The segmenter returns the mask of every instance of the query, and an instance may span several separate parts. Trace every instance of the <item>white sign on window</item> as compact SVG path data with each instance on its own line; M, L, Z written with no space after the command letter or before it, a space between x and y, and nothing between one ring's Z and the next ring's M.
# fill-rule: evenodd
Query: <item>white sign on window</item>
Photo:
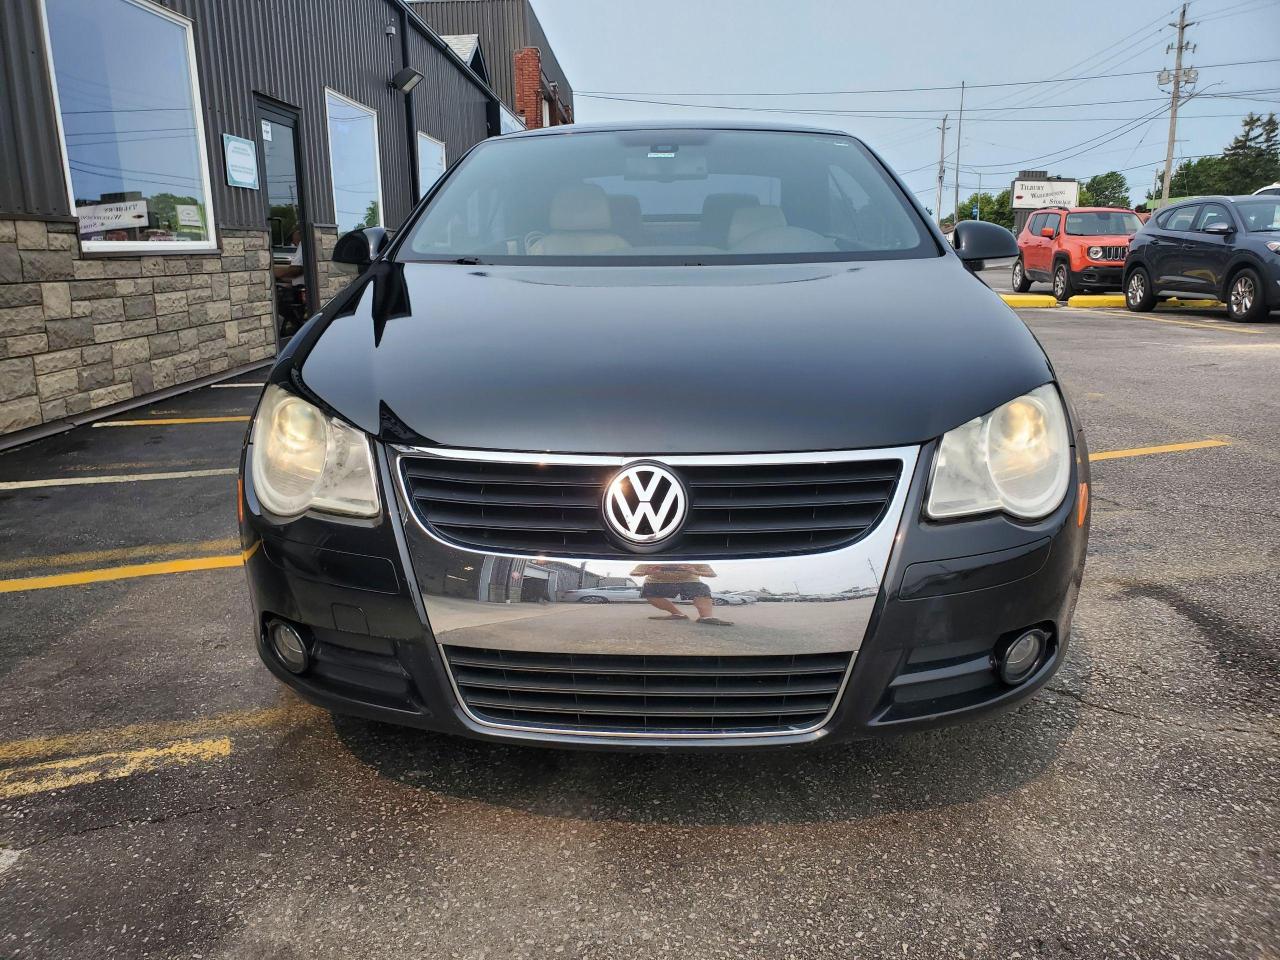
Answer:
M223 137L227 184L231 186L254 189L259 188L256 144L252 141L223 133ZM263 121L265 127L267 122Z
M270 121L263 119L261 123L262 139L266 142L272 142L272 126Z
M178 224L184 226L202 227L203 223L199 207L194 205L178 204L175 207Z
M81 235L99 234L114 230L147 228L148 224L148 208L146 200L137 200L116 203L78 206L75 210L79 220L79 231Z

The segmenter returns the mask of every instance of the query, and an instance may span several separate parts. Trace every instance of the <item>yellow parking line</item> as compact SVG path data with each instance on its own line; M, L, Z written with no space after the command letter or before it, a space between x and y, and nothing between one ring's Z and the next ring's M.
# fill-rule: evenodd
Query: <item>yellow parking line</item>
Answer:
M204 424L211 423L231 423L248 422L251 418L246 415L229 416L200 417L182 418L156 418L125 420L115 420L99 421L92 424L93 428L168 425Z
M183 559L94 569L70 573L0 580L0 593L5 593L44 589L158 575L236 567L242 566L245 558L242 554L226 555Z
M228 735L262 729L281 724L294 723L324 715L321 710L289 695L289 701L279 706L252 710L236 711L199 719L139 724L0 742L0 764L28 763L74 754L83 754L98 751L121 751L160 742Z
M147 481L213 477L234 475L238 472L236 468L220 468L216 469L84 477L52 478L36 480L0 482L0 491L65 486L112 484Z
M197 762L208 762L229 756L232 742L226 737L199 740L184 740L161 747L148 747L127 751L115 751L68 758L0 771L0 800L9 800L38 793L109 780L120 779L173 766L182 766Z
M37 568L52 568L88 565L100 565L143 558L155 560L165 557L189 557L193 554L225 554L235 551L239 545L239 538L222 538L191 543L153 544L131 547L115 548L0 560L0 573L9 573Z
M1210 439L1198 441L1092 453L1089 458L1091 462L1148 455L1217 447L1230 445L1229 441Z
M1131 314L1124 314L1132 319L1153 322L1180 325L1190 327L1214 330L1249 335L1257 335L1263 332L1259 329L1225 323L1206 322L1151 316L1135 316Z

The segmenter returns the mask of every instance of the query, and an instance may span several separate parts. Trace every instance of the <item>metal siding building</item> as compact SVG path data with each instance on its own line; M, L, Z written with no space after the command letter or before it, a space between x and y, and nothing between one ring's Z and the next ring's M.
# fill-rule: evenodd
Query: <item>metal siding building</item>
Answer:
M311 190L310 206L316 223L334 222L324 107L326 86L377 111L388 225L397 225L413 205L409 175L413 153L405 135L403 94L387 85L389 77L406 64L424 74L424 79L409 95L420 131L446 142L453 157L489 135L487 111L493 92L467 69L422 20L391 0L156 0L193 22L211 169L219 173L218 135L225 133L255 139L255 92L299 110L303 168ZM0 215L71 216L64 173L50 158L61 156L38 0L8 0L0 6L0 46L4 83L0 101ZM212 201L218 223L232 228L259 229L263 219L260 199L249 192L228 187L221 176L214 176ZM411 62L405 64L399 34L407 30ZM397 36L386 35L387 25L396 27Z
M282 336L281 291L290 291L309 314L342 287L351 271L330 261L337 234L326 89L371 110L376 119L376 216L387 229L397 228L418 200L418 132L442 142L449 162L498 129L498 95L471 71L405 0L128 0L118 13L151 20L187 37L189 66L200 87L187 109L205 149L191 151L192 182L207 178L195 223L202 224L204 243L143 243L160 237L184 241L177 214L158 221L160 185L120 199L144 207L142 229L94 234L85 224L85 204L110 203L108 190L139 190L138 185L100 186L84 191L78 220L67 190L72 164L64 147L46 38L46 9L57 12L60 43L95 44L131 81L122 97L163 89L166 78L147 73L148 52L138 51L139 72L119 59L121 44L78 28L78 19L127 0L87 0L82 14L71 0L5 0L0 3L0 445L137 404L139 399L249 366L274 356ZM262 124L264 109L288 117L297 224L304 254L301 279L282 287L279 268L290 263L266 177L257 188L228 185L223 134L250 141L263 172L271 149ZM105 115L111 143L144 143L122 139L116 86L86 65L75 94L99 97ZM423 77L407 94L390 84L390 78L407 65ZM129 162L92 157L123 172Z
M573 90L555 55L529 0L414 0L412 7L440 34L475 34L479 36L494 90L513 111L519 112L512 54L523 48L534 47L540 51L542 70L547 79L556 83L561 101L572 108ZM537 125L533 118L525 117L531 126Z

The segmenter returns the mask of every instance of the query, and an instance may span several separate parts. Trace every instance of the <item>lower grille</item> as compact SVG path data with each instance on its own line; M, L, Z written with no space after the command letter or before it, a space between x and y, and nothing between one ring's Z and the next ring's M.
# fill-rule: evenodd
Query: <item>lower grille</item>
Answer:
M849 664L850 653L774 656L683 657L677 656L628 656L532 653L445 645L446 659L464 704L477 719L493 723L581 733L676 736L790 733L817 727L832 710Z

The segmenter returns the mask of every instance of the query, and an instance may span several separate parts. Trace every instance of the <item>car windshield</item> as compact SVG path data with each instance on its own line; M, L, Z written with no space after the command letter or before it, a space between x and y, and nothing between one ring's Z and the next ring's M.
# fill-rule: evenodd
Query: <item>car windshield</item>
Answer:
M586 132L492 140L475 149L448 177L415 223L397 255L402 260L458 260L491 263L641 263L784 262L932 257L942 253L921 218L879 162L858 141L842 135L787 132L679 129Z
M1106 236L1133 235L1143 226L1140 219L1135 213L1124 211L1089 211L1091 212L1069 213L1066 218L1066 234L1078 236Z
M1252 199L1237 201L1236 207L1250 232L1280 232L1280 197L1274 198L1263 196Z

